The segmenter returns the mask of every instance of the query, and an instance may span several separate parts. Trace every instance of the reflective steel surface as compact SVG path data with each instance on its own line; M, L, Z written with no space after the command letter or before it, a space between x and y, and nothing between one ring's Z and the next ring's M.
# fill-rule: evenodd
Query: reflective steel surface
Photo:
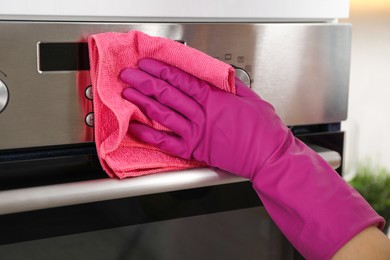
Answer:
M112 31L126 32L132 29L137 29L149 34L184 41L188 45L242 69L248 73L252 81L252 89L272 104L287 125L299 125L338 122L346 119L347 114L350 52L350 25L344 25L319 23L315 24L286 24L278 23L272 24L186 23L105 23L71 22L67 23L55 22L23 22L1 21L0 28L2 39L0 43L0 70L7 75L7 87L12 98L0 116L0 149L81 143L93 141L93 128L86 125L85 120L88 113L92 112L92 101L85 97L85 90L90 84L89 71L52 72L38 73L37 44L41 42L86 42L88 35L101 32Z

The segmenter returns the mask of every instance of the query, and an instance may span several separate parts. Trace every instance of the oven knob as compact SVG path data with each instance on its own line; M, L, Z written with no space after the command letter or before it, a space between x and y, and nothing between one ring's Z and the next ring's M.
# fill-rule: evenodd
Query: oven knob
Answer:
M7 87L4 82L0 80L0 113L4 110L7 105L9 99L9 95Z
M235 76L239 78L243 83L249 87L251 87L251 79L248 73L243 69L239 68L235 68L234 71L235 69Z
M94 125L94 114L95 113L91 112L87 114L85 120L85 122L88 126L93 127Z
M85 95L87 99L92 100L93 98L92 89L92 85L89 85L85 90Z

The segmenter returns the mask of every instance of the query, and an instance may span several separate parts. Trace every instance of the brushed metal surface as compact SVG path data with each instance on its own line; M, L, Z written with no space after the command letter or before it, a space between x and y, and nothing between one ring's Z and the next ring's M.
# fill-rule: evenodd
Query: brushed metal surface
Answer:
M39 73L37 67L37 43L42 42L86 42L88 35L108 31L126 32L132 29L140 30L151 35L161 36L177 40L183 40L190 46L247 71L252 80L252 89L272 104L287 125L301 125L344 121L347 115L350 53L350 25L297 23L287 24L278 23L272 24L182 23L111 23L73 22L64 23L58 22L24 22L0 21L0 32L2 36L0 43L0 70L7 74L7 85L12 97L7 107L0 115L0 149L31 147L89 142L93 141L92 128L85 125L85 116L92 111L92 101L85 97L85 88L90 84L89 71L80 71Z
M41 209L107 200L165 192L195 188L209 186L240 182L249 180L218 169L210 168L199 168L179 171L173 171L120 180L116 179L102 179L69 183L18 189L12 190L0 191L0 215ZM341 164L341 158L340 153L317 146L311 147L334 168L338 168Z

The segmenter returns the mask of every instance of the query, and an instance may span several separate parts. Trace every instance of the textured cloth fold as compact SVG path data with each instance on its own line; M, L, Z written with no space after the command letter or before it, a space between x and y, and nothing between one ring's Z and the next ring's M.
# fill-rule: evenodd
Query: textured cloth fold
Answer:
M111 32L92 35L88 38L91 80L93 89L95 140L98 154L101 164L110 177L123 178L170 170L176 170L201 166L199 162L181 159L135 139L128 135L128 128L130 120L135 120L149 125L159 130L169 130L155 122L150 120L134 105L122 98L122 90L128 86L119 79L120 72L126 67L137 68L138 61L143 58L152 58L177 67L219 88L235 94L234 69L229 65L207 55L202 52L175 41L159 37L153 37L139 31L131 31L127 33L119 33Z

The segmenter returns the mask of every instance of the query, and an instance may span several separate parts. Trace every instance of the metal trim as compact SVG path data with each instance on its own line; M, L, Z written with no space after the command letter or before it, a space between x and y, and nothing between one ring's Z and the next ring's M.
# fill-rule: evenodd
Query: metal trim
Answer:
M2 191L0 194L0 215L21 212L72 205L93 202L146 195L151 194L218 185L248 181L248 180L218 169L212 168L198 168L189 170L165 172L121 180L115 179L102 179L36 187ZM321 150L318 154L330 163L333 168L338 168L341 163L341 157L339 153L317 146L311 148Z

